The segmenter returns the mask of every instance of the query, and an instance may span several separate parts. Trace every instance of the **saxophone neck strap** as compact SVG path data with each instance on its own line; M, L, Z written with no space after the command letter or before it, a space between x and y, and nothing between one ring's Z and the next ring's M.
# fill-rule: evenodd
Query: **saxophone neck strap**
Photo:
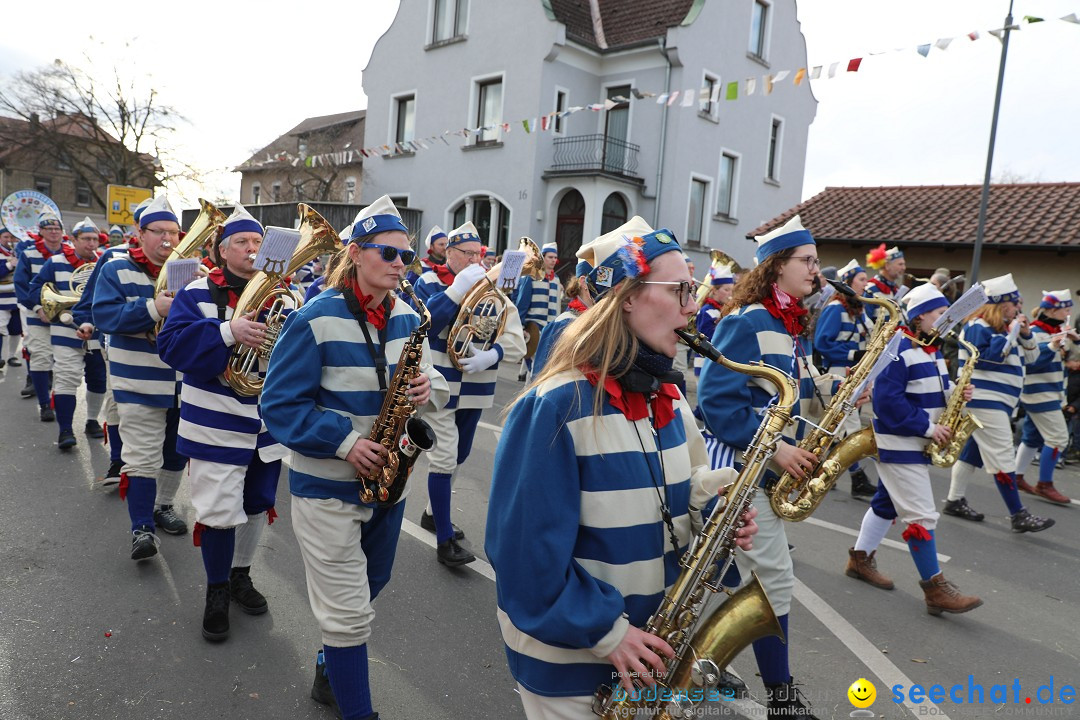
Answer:
M367 313L351 287L346 287L342 292L347 308L356 320L363 333L367 347L373 358L381 392L386 392L388 388L387 377L387 362L385 353L386 339L386 326L378 330L379 344L373 343L368 327ZM387 317L389 317L390 309L390 299L388 294L382 304Z

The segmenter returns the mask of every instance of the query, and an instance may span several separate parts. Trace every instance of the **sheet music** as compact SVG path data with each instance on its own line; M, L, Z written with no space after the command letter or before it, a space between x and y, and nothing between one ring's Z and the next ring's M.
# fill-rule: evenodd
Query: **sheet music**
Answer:
M875 363L872 367L868 375L858 387L852 397L852 401L858 398L873 381L893 362L899 358L899 345L903 337L903 333L897 332L890 339L886 347Z
M988 297L981 283L976 283L970 288L940 316L933 326L933 330L940 335L944 335L987 302Z
M197 277L199 268L201 264L201 260L197 258L192 258L188 259L178 259L167 262L165 268L167 275L167 290L175 295L179 290L185 287Z
M837 291L830 285L826 283L819 293L814 303L813 309L824 307L833 297Z
M1003 353L1003 357L1008 356L1012 348L1014 347L1019 336L1020 328L1020 320L1014 319L1010 325L1009 332L1007 336Z
M277 274L284 274L293 255L300 241L300 231L281 227L270 226L265 229L263 240L254 262L254 268L259 271Z
M511 250L504 253L502 257L502 263L499 275L496 281L496 286L504 291L508 291L516 288L519 278L521 275L525 261L528 256L526 252L518 250Z
M894 302L899 303L904 296L910 291L910 288L905 285L901 285L897 290L895 297L893 298Z

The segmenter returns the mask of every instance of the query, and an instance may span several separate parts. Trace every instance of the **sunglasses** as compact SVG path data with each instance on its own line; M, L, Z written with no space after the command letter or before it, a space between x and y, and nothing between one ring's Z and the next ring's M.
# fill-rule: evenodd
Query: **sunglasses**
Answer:
M400 256L403 264L407 266L412 264L417 255L416 251L411 249L406 249L402 250L393 246L382 244L366 243L360 247L363 249L370 248L379 249L382 260L388 263L392 263Z

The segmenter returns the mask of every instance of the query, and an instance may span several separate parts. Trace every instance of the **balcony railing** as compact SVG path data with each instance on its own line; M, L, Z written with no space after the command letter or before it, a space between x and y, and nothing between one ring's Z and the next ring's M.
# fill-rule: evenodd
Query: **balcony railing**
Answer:
M554 156L551 170L555 172L601 172L630 177L637 177L638 158L639 146L614 137L601 134L554 138Z

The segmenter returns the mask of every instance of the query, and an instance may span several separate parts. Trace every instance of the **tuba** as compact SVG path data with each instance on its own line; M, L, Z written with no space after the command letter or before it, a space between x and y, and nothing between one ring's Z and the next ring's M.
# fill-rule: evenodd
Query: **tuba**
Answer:
M399 293L406 294L423 319L405 342L378 416L373 425L368 439L383 446L389 452L386 466L374 469L370 475L356 474L361 483L360 500L365 503L377 502L379 506L392 506L400 499L419 452L429 450L437 443L434 431L428 423L416 416L416 408L407 396L409 382L419 375L422 358L423 343L431 324L431 316L425 305L416 295L410 283L402 278Z
M226 215L214 205L205 199L199 198L201 208L200 212L176 247L172 248L171 252L163 265L155 282L154 291L154 299L167 290L168 274L167 265L171 260L197 258L201 253L203 248L226 220ZM155 329L155 336L159 332L164 321L159 321Z
M813 453L819 458L817 465L800 481L786 471L769 490L771 507L779 517L791 521L803 521L815 511L843 471L859 458L855 453L866 450L857 443L865 443L865 436L856 433L846 438L839 448L830 453L830 449L837 440L845 420L855 409L855 392L870 373L879 356L884 352L902 319L899 306L892 299L861 297L862 302L878 306L886 312L877 319L864 356L851 370L831 399L818 425L799 443L798 447ZM829 281L841 293L854 294L845 284L834 281ZM876 454L876 444L870 455Z
M72 272L69 280L70 292L66 293L60 292L54 283L45 283L42 288L39 302L43 311L51 322L59 322L63 324L71 324L73 319L69 311L81 298L96 263L86 262Z
M961 338L959 342L968 352L970 356L958 376L953 390L942 413L938 418L937 423L949 428L952 434L945 446L931 440L924 453L930 458L933 465L940 467L950 467L956 462L969 437L974 431L983 427L982 423L975 417L964 410L965 402L963 396L965 387L969 383L979 357L979 351L975 346Z
M606 720L647 715L665 720L695 716L695 707L716 688L721 671L748 643L766 636L783 636L783 631L756 574L744 588L732 594L718 584L734 559L735 535L742 522L741 517L751 505L762 474L785 429L792 421L791 411L798 399L798 384L784 372L759 362L744 365L727 359L715 349L703 335L680 330L676 333L697 353L732 370L765 379L777 388L777 402L770 406L744 456L744 465L735 482L728 488L725 505L712 513L680 561L681 573L643 629L664 639L675 651L675 656L666 662L666 673L655 694L629 696L622 689L602 685L593 701L593 711ZM702 618L706 591L717 592L722 590L731 597L707 618Z
M302 202L298 207L301 239L287 266L278 273L268 269L258 272L247 282L234 311L234 317L252 313L259 316L265 307L266 336L259 348L255 349L238 343L234 348L224 374L225 380L238 395L249 397L257 395L261 392L264 380L259 371L259 360L267 361L285 321L287 310L300 305L303 299L281 281L321 254L339 251L342 247L341 240L330 224L317 212Z
M459 361L469 353L470 343L477 342L488 350L505 328L507 307L513 303L506 293L508 289L495 286L502 265L501 261L486 272L484 277L477 281L464 297L447 337L447 354L453 366L460 371L463 369ZM523 269L523 274L528 274L537 280L543 277L543 262L540 250L529 237L521 237L518 250L528 253Z

